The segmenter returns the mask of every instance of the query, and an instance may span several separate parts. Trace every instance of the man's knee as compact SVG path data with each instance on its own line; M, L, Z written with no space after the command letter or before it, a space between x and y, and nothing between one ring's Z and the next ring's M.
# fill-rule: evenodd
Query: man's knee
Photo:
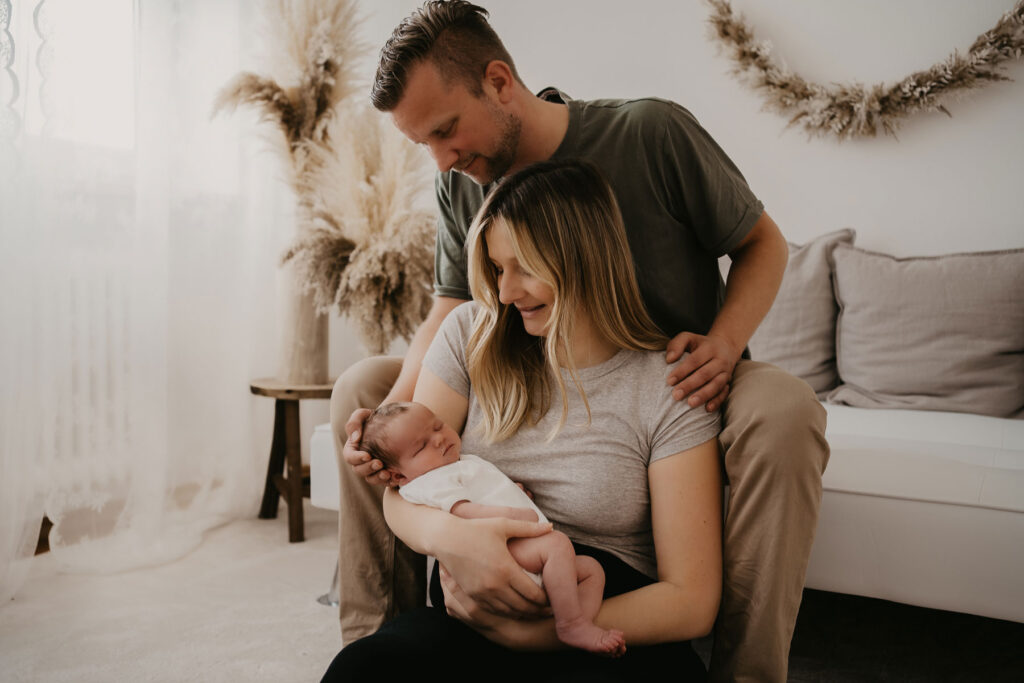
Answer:
M724 410L724 427L721 439L726 453L727 473L739 468L745 471L758 470L764 474L773 473L789 478L803 476L821 477L827 464L829 449L825 439L826 413L810 386L802 380L770 364L747 361L740 366Z

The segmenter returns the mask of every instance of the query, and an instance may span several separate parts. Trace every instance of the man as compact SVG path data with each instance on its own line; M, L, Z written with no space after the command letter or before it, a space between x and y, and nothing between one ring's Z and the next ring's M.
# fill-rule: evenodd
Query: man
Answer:
M388 475L358 447L361 423L377 403L411 399L423 356L445 315L469 296L463 245L469 224L491 183L530 164L550 158L585 157L599 166L612 185L624 217L645 303L656 323L673 338L665 357L669 364L690 352L668 375L675 398L723 411L722 455L731 490L724 534L724 586L711 666L713 680L785 680L789 648L821 498L821 477L828 459L824 412L807 385L772 366L743 359L747 343L770 306L780 284L787 257L785 240L732 163L686 109L661 100L579 102L551 89L534 96L520 80L511 57L486 21L487 12L462 0L432 0L398 26L382 52L371 99L409 139L428 148L440 171L435 182L440 210L433 309L415 335L404 360L374 358L355 365L339 379L332 396L332 422L341 462L340 564L342 637L346 643L375 631L385 619L423 601L424 563L391 536L381 512L381 490L366 483L389 484ZM721 282L716 259L727 253L732 262L727 285Z

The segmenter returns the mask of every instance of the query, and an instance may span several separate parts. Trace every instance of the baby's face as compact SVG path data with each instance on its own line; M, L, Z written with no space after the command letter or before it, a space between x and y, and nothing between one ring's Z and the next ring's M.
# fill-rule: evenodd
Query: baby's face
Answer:
M400 483L406 483L427 472L459 460L461 442L458 434L427 408L420 404L412 404L408 410L395 416L387 427L386 437L388 446L396 458L400 475Z

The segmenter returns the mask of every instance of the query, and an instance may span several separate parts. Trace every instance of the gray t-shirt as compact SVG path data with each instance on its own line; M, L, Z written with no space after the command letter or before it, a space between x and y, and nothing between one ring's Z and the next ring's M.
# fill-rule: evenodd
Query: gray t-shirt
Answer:
M494 444L485 442L478 430L483 416L469 382L465 351L477 305L471 302L458 306L445 320L425 356L424 365L455 391L469 398L469 413L463 435L463 448L496 465L506 476L525 485L534 495L534 501L556 527L577 542L608 551L651 578L657 578L651 523L647 467L653 462L691 448L716 437L720 429L720 415L673 400L665 379L669 369L662 353L622 350L609 360L597 366L580 369L578 373L591 408L591 423L587 425L586 411L566 372L571 406L566 424L551 443L545 439L559 418L561 401L553 396L551 411L536 425L523 427L511 438Z
M611 185L621 208L643 301L656 324L670 337L683 331L707 334L724 300L724 286L716 259L736 248L763 212L763 204L754 196L740 172L689 111L670 101L649 98L636 100L569 100L569 129L552 159L584 158L597 165ZM435 293L440 296L471 299L467 281L464 247L469 227L490 186L482 186L453 170L437 176L435 184L440 213L435 255Z

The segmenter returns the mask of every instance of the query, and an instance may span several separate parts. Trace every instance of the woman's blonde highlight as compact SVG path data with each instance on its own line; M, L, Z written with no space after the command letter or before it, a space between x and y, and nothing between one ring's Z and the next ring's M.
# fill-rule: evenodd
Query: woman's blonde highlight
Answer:
M473 221L467 240L469 283L478 309L467 346L467 366L482 414L481 428L484 438L493 443L508 438L524 424L536 424L548 411L554 386L558 388L562 415L547 437L553 439L568 419L569 389L558 363L560 359L590 419L590 408L571 352L577 313L585 310L595 331L618 349L662 350L668 339L653 323L642 302L621 217L611 190L594 165L576 160L538 163L506 179L488 195ZM507 229L518 261L555 292L543 340L526 333L520 313L499 301L497 269L488 256L486 236L498 223Z

